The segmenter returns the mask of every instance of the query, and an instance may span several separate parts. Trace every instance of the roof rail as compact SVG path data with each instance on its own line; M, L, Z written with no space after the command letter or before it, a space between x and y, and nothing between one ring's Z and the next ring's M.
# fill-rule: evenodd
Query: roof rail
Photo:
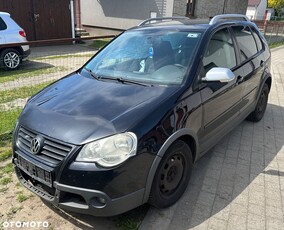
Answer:
M219 21L223 19L233 20L240 19L244 21L250 21L250 20L246 15L238 14L223 14L221 15L217 15L212 18L209 24L211 25L215 24Z
M150 18L145 20L138 24L138 26L141 26L151 22L152 21L156 21L171 20L181 20L190 19L186 17L158 17L156 18Z

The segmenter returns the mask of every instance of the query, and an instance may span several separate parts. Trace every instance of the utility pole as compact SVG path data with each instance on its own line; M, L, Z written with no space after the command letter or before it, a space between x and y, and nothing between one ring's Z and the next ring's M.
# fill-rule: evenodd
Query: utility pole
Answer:
M223 4L223 8L222 13L225 14L225 9L227 8L227 4L228 0L224 0Z

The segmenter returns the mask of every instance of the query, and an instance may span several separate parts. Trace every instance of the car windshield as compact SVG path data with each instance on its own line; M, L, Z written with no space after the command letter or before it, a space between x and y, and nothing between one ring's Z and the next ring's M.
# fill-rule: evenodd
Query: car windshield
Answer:
M201 32L177 31L171 31L135 30L126 32L121 35L105 48L88 63L85 68L92 72L94 76L100 78L117 79L151 84L166 85L178 85L182 83L186 74L198 42L201 36Z

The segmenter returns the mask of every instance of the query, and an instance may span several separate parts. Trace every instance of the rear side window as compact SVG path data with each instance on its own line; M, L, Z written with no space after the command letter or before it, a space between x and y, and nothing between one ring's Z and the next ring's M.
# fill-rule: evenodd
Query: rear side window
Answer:
M258 34L252 29L252 32L256 42L258 50L259 51L263 49L263 44Z
M241 61L244 61L256 54L258 52L256 43L251 31L249 27L245 26L236 26L231 28L233 29L241 54Z
M7 29L7 25L6 24L0 16L0 30L6 30Z

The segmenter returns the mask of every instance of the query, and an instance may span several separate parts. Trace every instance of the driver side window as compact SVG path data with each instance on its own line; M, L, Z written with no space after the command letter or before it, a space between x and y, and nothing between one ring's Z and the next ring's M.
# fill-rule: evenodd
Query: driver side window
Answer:
M235 66L236 66L236 57L233 42L230 34L228 29L224 27L224 29L217 31L212 37L209 42L207 50L203 59L203 64L205 72L206 74L211 68L216 67L223 67L231 69Z

